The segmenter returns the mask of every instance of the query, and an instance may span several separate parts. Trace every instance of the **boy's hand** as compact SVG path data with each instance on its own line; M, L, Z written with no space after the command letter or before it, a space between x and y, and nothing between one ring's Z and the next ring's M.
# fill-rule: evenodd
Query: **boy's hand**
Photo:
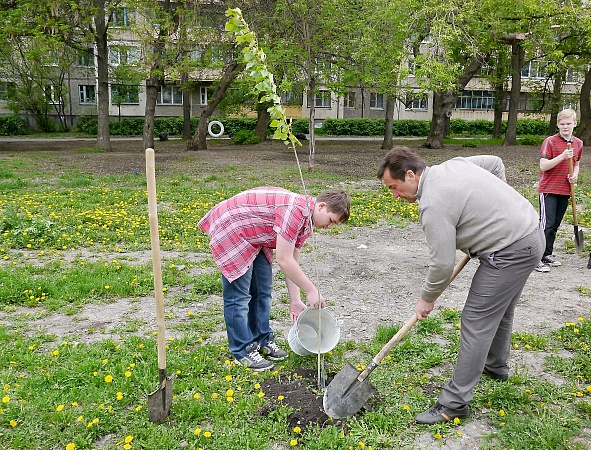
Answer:
M571 148L567 148L562 154L563 159L569 159L573 157L573 151L572 146Z
M316 309L321 308L326 306L326 303L324 297L320 294L318 290L316 290L312 293L307 293L307 298L310 305L311 309Z
M299 315L306 309L306 305L299 299L298 300L290 302L290 313L291 323L295 323Z
M577 182L577 175L573 175L572 177L569 175L567 175L567 177L568 181L572 184L576 184Z

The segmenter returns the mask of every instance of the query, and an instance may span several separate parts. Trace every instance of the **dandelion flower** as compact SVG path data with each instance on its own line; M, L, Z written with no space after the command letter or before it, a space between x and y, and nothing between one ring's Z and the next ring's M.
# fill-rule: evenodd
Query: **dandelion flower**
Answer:
M131 444L128 443L123 445L124 450L130 450L132 448Z
M284 396L282 395L280 395L277 397L278 401L282 401L284 398Z
M232 389L228 389L226 392L226 396L229 397L233 396L234 395L234 391Z
M122 400L123 398L123 393L119 391L116 394L117 401L118 400Z
M442 435L438 433L437 432L434 436L435 439L442 439Z
M10 422L9 422L12 427L16 427L17 426L17 422L14 420L10 420Z
M499 414L502 418L503 417L505 416L505 411L502 409L500 411L499 409Z
M254 385L255 389L260 389L260 385L261 384L257 383Z
M454 419L454 424L456 424L456 425L460 423L460 419L457 417L455 418Z
M226 375L225 378L226 381L230 381L232 380L232 376L230 375Z
M74 443L70 443L66 445L65 449L68 450L74 450L76 449L76 445Z
M111 383L113 381L113 377L111 375L107 375L106 377L105 375L104 381L107 383Z
M132 373L130 371L126 371L124 374L126 378L127 376L127 378L131 377Z
M194 430L194 434L197 435L201 434L201 430L200 428L197 428Z
M205 438L210 438L212 436L211 432L207 431L205 432L203 433L205 434L203 434Z
M289 444L291 445L289 446L295 447L293 446L297 446L298 442L297 439L292 439Z
M301 428L298 426L294 427L293 430L294 432L299 434L300 432L301 434Z
M133 440L133 436L131 435L129 435L125 437L124 441L125 443L129 443Z
M195 393L193 397L195 400L199 400L200 399L200 395L199 393Z
M4 396L2 399L2 403L6 403L5 404L9 402L10 401L10 397L8 396Z
M61 404L56 407L56 411L59 412L63 410L64 409L64 405Z
M261 391L257 394L259 398L263 398L265 395L265 393Z

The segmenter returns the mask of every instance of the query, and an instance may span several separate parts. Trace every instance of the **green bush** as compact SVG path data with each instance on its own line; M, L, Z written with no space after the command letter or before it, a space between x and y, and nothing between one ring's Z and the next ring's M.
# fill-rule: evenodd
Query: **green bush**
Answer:
M519 139L518 140L518 144L525 145L541 145L544 139L545 138L541 136L527 135Z
M0 135L4 136L21 135L29 134L28 123L26 119L22 118L15 114L11 114L13 115L0 116Z
M238 131L232 135L232 139L234 143L239 144L247 144L245 145L258 144L261 140L255 135L253 131L244 129Z
M295 119L297 120L293 120L291 124L292 128L292 132L295 134L300 133L308 134L309 132L309 120L307 119Z

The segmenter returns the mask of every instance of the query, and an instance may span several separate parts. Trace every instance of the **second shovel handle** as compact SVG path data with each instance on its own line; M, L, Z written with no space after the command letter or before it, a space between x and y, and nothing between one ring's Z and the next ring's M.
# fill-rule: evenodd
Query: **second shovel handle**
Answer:
M399 330L380 351L360 374L357 379L361 382L366 379L369 375L380 363L392 349L408 332L415 324L418 320L415 313ZM448 286L456 277L469 261L470 257L466 254L455 267L448 283Z
M571 193L571 198L572 206L571 204L573 215L573 224L574 226L578 226L577 218L576 205L575 189L575 185L569 181ZM569 158L569 176L572 177L574 172L573 162L572 158Z

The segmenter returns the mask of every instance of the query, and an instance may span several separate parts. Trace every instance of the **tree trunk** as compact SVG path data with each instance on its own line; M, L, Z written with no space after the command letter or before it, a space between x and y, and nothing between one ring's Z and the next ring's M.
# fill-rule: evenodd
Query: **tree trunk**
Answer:
M191 139L191 98L192 90L188 78L188 73L184 72L181 75L181 87L183 95L183 139L187 141Z
M493 138L498 139L502 136L502 120L503 106L505 98L504 82L498 82L495 87L495 98L493 104Z
M154 78L148 78L146 81L146 97L145 116L143 134L143 149L154 148L154 123L156 103L158 92L158 88L160 84L158 79Z
M554 135L557 129L557 115L561 108L562 104L562 88L564 81L566 75L564 70L558 70L554 75L554 85L551 99L550 110L550 117L548 135Z
M441 92L434 92L433 103L433 111L429 135L423 147L434 149L439 149L443 148L443 139L449 131L449 126L451 115L457 99L457 93L464 89L467 84L472 78L486 60L482 60L474 59L467 65L457 81L457 90Z
M510 101L507 124L507 128L503 145L504 146L516 145L517 143L516 139L517 119L521 86L521 69L523 65L524 53L523 46L518 42L514 42L512 45L512 76L511 74L512 83L510 97Z
M585 76L584 81L581 87L580 96L580 116L578 122L579 125L577 131L576 136L582 140L585 146L591 145L591 69L589 69Z
M98 10L94 18L96 28L95 33L95 43L97 47L97 94L96 92L98 129L97 138L97 148L107 151L111 151L109 120L109 98L108 49L108 39L107 35L108 29L106 17L105 5L103 1L97 1Z
M386 105L385 128L384 139L381 148L383 150L388 150L392 148L393 144L393 118L396 101L396 98L392 96L388 96Z
M207 144L206 140L208 131L209 122L212 115L218 105L224 98L231 83L240 73L245 67L243 64L233 60L227 66L223 74L218 86L200 117L199 123L189 150L207 150Z
M260 141L264 141L267 137L267 130L271 121L271 117L267 109L272 105L268 103L257 103L257 121L254 132L254 135L258 137Z
M308 96L310 109L309 116L309 153L308 170L313 172L315 160L315 92L316 81L314 77L310 75L309 80L309 86Z

